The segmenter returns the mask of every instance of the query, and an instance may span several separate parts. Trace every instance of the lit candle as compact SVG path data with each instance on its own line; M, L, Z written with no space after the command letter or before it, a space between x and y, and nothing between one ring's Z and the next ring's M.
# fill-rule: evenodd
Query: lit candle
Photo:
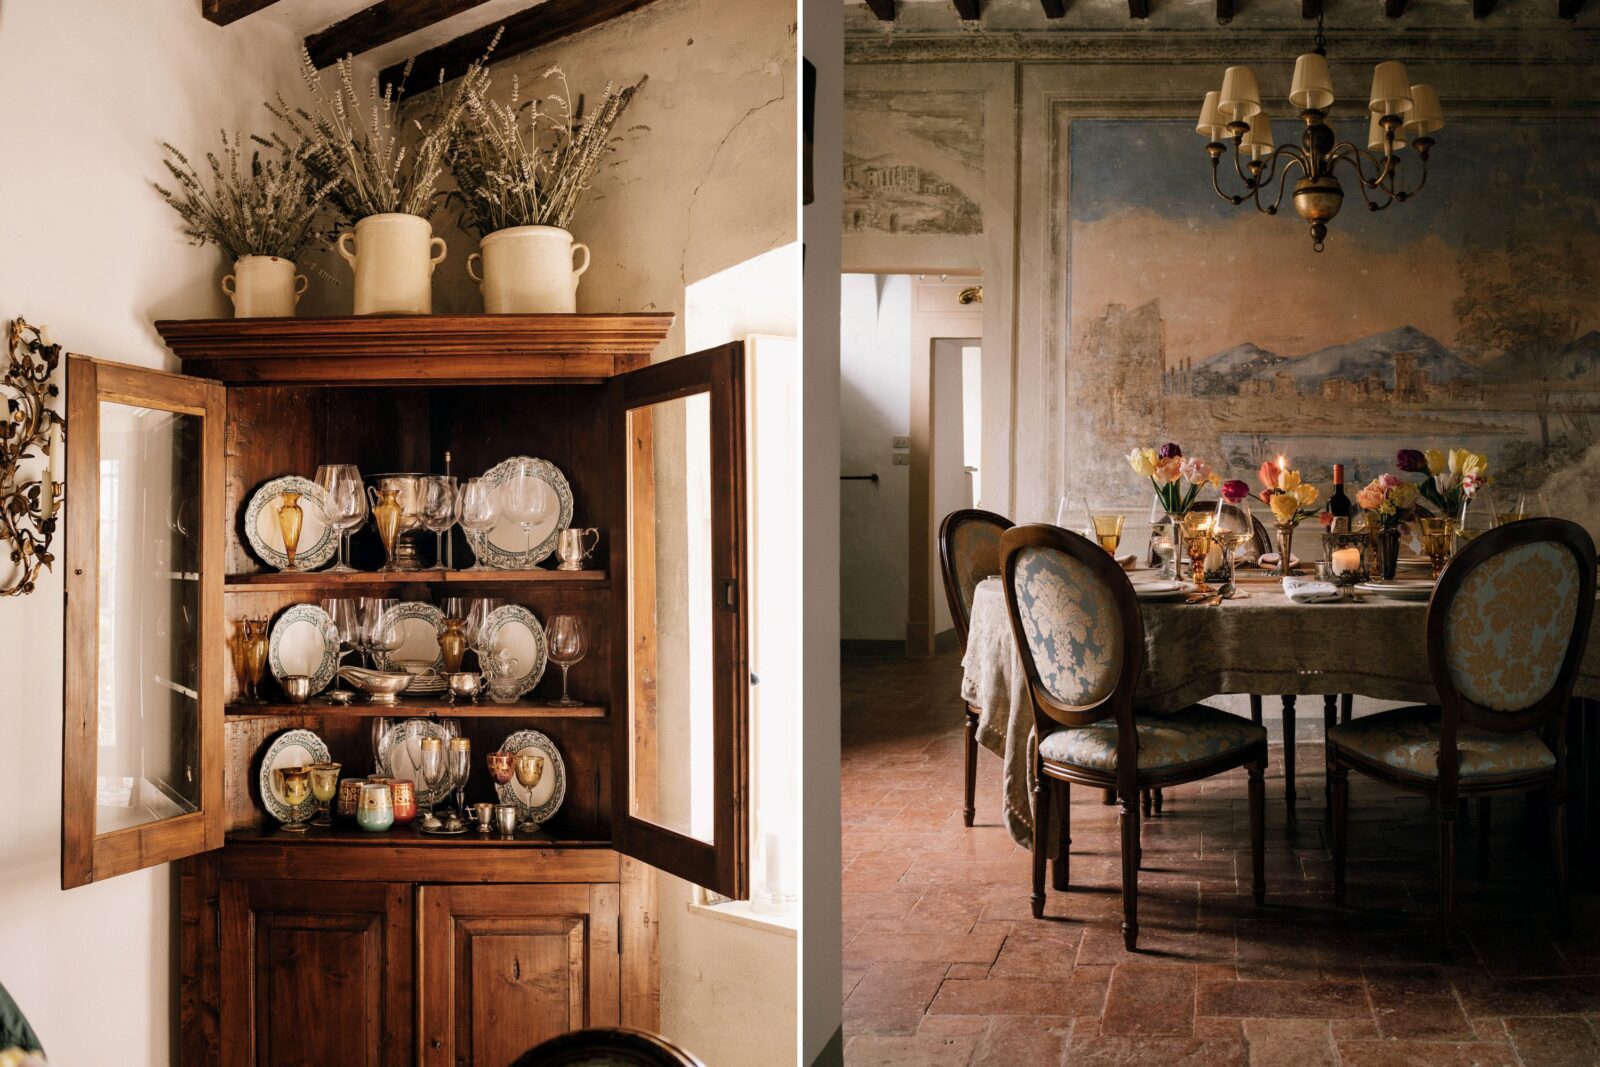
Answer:
M1350 574L1359 572L1360 566L1360 550L1355 547L1347 547L1334 550L1331 555L1331 561L1332 569L1335 574Z
M41 507L41 516L45 519L53 518L57 508L55 488L59 480L61 450L60 445L60 429L59 424L52 423L47 446L48 467L46 476L40 487Z
M53 343L53 337L50 328L46 325L41 325L38 332L41 345L49 348Z

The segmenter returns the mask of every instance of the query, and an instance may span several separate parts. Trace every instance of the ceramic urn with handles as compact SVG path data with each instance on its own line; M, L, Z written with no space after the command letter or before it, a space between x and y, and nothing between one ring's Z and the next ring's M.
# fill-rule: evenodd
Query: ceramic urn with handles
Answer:
M354 314L429 314L432 310L432 271L447 255L447 245L442 238L434 236L429 221L419 216L400 213L384 213L366 217L357 222L354 231L341 234L336 245L338 252L352 267L355 277Z
M466 266L470 277L480 285L486 313L573 313L576 309L576 293L581 275L589 268L590 256L588 246L574 242L568 230L547 226L518 226L495 231L481 241L481 252L469 255ZM474 268L474 262L482 260L482 276ZM581 251L581 262L574 261Z
M307 276L296 273L296 265L290 260L275 256L243 256L235 261L234 272L225 276L221 282L222 291L232 300L236 318L271 317L293 317L298 303L308 286Z

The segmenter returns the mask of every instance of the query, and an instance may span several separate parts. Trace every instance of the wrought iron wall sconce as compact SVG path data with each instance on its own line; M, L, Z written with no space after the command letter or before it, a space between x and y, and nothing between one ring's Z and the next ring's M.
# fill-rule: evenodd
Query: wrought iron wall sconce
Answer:
M10 321L7 334L9 359L0 383L0 395L5 397L6 417L0 428L0 535L9 551L11 570L0 579L0 596L25 595L33 590L39 569L55 562L50 550L65 489L59 480L65 419L49 406L61 393L52 380L61 356L60 346L52 343L48 327L35 328L20 318ZM28 460L41 460L47 465L41 474L24 481L18 469Z

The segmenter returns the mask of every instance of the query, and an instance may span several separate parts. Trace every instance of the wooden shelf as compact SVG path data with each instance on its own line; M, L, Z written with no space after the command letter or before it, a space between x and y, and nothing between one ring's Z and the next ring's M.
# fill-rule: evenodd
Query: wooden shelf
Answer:
M675 321L672 313L360 316L159 321L154 325L189 374L215 379L229 385L360 384L390 386L491 383L599 383L627 369L645 364Z
M601 706L556 707L540 700L523 699L510 704L497 704L485 699L476 704L467 702L450 704L440 694L424 697L402 698L398 705L359 703L341 705L315 698L303 704L272 702L264 704L229 704L224 709L229 718L296 717L310 715L329 717L378 717L401 718L432 716L467 718L504 718L603 719L608 716L608 708Z
M582 848L611 849L611 841L562 839L543 832L519 833L509 840L492 831L486 835L473 828L463 834L451 835L424 834L413 825L391 827L389 831L369 832L337 820L332 828L312 826L303 832L288 832L275 825L230 831L226 835L227 844L317 845L334 846L393 847L398 845L437 848Z
M434 568L414 571L298 572L266 572L225 576L224 588L228 591L292 590L297 591L335 590L348 587L366 588L413 584L438 584L457 586L515 583L545 583L563 586L603 587L609 583L609 573L604 570L563 571L537 568L528 570L447 570Z

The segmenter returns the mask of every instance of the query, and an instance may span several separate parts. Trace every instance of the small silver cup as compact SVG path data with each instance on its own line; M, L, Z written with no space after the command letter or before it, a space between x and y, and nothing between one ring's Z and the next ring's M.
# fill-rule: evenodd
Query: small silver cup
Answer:
M482 676L474 672L456 672L448 675L447 683L452 702L459 699L467 699L476 703L483 684Z
M307 702L311 694L311 677L300 675L288 675L281 680L282 687L289 701L294 704L303 704Z
M478 832L486 834L490 832L495 814L496 804L488 802L481 802L471 806L477 825Z
M597 547L600 535L597 528L569 528L559 532L557 546L558 570L583 570L586 559Z
M494 814L496 825L503 837L512 837L518 825L518 812L516 806L512 804L497 804L494 810Z

